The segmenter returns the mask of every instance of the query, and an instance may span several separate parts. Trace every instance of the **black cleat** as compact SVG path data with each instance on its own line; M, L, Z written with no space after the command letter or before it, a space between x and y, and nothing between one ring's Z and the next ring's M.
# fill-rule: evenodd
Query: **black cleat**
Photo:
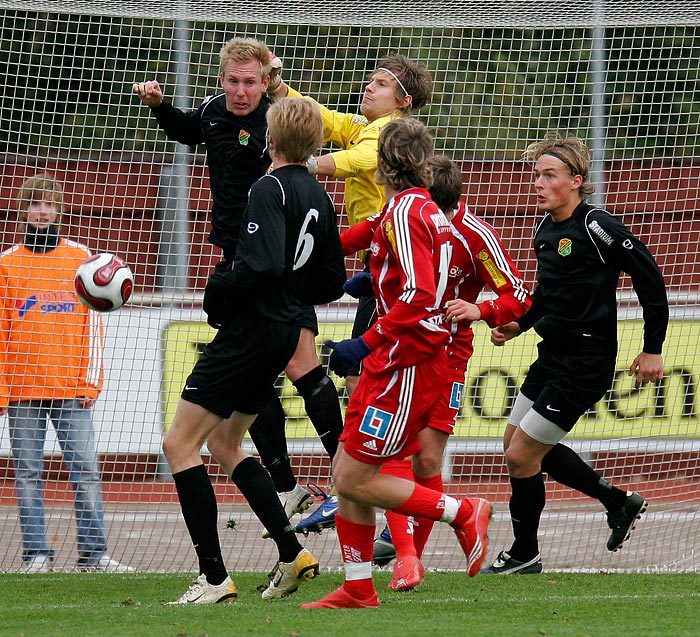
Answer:
M608 525L612 531L607 543L607 549L612 552L617 551L630 536L633 529L635 528L636 522L647 509L649 505L641 495L631 492L629 492L622 508L612 513L607 513L607 521Z
M526 561L520 561L513 558L505 551L501 551L492 565L481 569L479 573L485 575L503 575L516 574L520 575L535 574L541 573L543 569L539 552L533 559Z

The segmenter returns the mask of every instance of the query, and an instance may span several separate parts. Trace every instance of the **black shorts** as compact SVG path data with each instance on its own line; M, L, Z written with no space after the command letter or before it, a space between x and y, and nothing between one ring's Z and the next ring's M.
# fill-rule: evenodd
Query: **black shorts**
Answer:
M540 342L538 346L539 357L530 367L520 390L523 395L534 403L532 408L539 414L565 431L571 431L580 417L597 403L611 388L615 370L616 347L604 344L567 348L560 345L552 346Z
M235 411L247 414L257 414L270 397L270 389L293 355L298 344L300 332L300 322L286 323L244 316L239 316L222 327L211 342L204 349L187 380L180 396L185 400L199 405L223 418L227 418Z

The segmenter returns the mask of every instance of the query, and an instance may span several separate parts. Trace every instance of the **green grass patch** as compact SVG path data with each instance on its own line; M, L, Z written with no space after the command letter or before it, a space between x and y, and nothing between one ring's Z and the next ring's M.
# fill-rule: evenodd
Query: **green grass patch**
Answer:
M210 606L166 606L162 603L178 598L189 586L190 577L182 574L148 574L126 575L90 574L0 575L0 636L119 636L180 637L240 635L282 637L340 637L345 636L420 637L445 636L504 637L608 637L614 635L694 637L700 633L696 616L700 597L699 575L557 574L526 576L468 578L460 573L429 573L421 588L411 593L388 592L389 572L374 575L382 606L378 609L352 610L301 610L299 604L319 598L342 584L342 573L322 573L320 578L303 585L297 593L284 600L263 601L255 587L266 579L264 574L240 573L233 577L240 591L236 603Z

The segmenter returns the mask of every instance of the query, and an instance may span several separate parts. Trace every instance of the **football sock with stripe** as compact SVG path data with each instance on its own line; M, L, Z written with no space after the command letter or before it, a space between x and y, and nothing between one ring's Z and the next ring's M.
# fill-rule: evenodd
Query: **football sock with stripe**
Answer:
M343 587L351 595L358 598L367 598L375 592L372 576L372 569L371 565L374 535L376 529L375 525L364 525L353 522L336 514L336 529L341 550L341 554L345 570L345 580Z

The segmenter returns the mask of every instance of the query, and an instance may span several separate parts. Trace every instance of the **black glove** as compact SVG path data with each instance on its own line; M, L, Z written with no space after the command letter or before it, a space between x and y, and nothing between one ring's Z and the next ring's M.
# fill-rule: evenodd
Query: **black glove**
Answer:
M360 363L371 351L367 346L361 336L353 339L348 339L338 342L329 340L324 343L328 348L332 350L329 360L329 367L337 376L346 377L350 369Z
M209 278L204 292L203 303L203 309L207 316L207 323L213 328L218 329L226 322L231 312L230 287L228 284L227 272L230 272L230 263L224 262L220 262L215 267L215 272Z
M343 284L343 290L348 294L354 298L367 297L373 297L374 295L370 273L366 271L363 271L356 274Z

